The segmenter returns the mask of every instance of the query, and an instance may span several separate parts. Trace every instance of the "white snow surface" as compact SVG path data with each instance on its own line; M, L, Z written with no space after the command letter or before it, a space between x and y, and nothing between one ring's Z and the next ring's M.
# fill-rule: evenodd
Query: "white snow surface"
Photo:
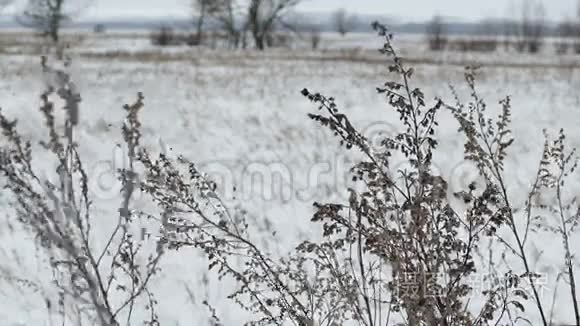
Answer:
M252 236L265 250L282 255L304 239L318 239L322 232L310 222L313 201L344 202L348 199L345 184L355 156L339 146L338 141L306 116L318 109L299 93L303 87L336 98L338 107L373 138L380 131L392 132L399 128L398 117L374 89L387 80L387 66L372 49L382 46L380 38L350 39L346 41L327 40L323 51L275 49L264 52L184 48L154 49L143 38L113 35L106 38L89 35L71 49L73 60L72 75L82 94L78 140L91 183L90 190L94 200L95 234L105 234L116 220L120 189L115 180L115 169L122 165L120 126L123 118L122 104L134 102L137 92L143 92L146 106L142 113L144 143L150 150L182 154L195 162L218 182L220 192L229 203L243 205L257 231ZM498 101L509 94L513 105L513 132L515 139L507 164L510 194L522 205L538 164L545 128L553 135L564 127L570 147L580 147L580 58L550 55L526 56L502 52L492 55L427 52L414 36L402 42L402 52L417 61L413 84L422 88L429 100L439 97L453 103L448 84L454 85L465 101L468 95L463 78L463 63L483 63L477 86L492 111L499 109ZM206 299L215 306L225 325L241 325L247 316L226 299L231 283L217 281L207 270L207 261L193 249L167 255L153 284L161 325L208 325L208 312L201 302ZM48 292L51 278L46 259L35 247L29 235L17 228L4 197L0 195L0 292L0 325L50 325L42 293L25 288L11 286L6 276L11 275L41 283ZM43 88L38 55L13 46L0 53L0 106L5 114L18 119L20 132L35 143L46 137L38 110L39 96ZM449 114L442 112L438 134L440 144L435 160L439 172L449 180L453 191L460 190L476 178L475 169L463 160L463 138L457 133L457 125ZM561 240L544 237L533 239L528 248L534 255L533 268L549 275L544 300L550 303L554 294L556 276L562 267ZM257 190L241 176L248 168L282 170L283 182L276 180ZM572 322L572 312L567 293L560 284L554 319L558 322ZM580 195L580 177L576 176L567 184L570 197ZM36 151L35 166L50 173L51 166L46 164L46 154ZM140 195L135 204L136 208L147 207L146 199ZM572 239L574 252L580 250L578 236ZM513 262L514 271L523 270L518 262ZM534 307L530 304L527 308L535 319ZM580 268L580 262L574 258L576 268ZM195 298L188 296L187 285ZM93 239L102 245L105 239Z

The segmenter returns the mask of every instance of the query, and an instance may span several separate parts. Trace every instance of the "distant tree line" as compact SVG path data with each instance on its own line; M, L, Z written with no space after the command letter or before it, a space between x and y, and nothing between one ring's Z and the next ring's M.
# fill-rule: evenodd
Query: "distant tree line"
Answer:
M301 0L191 0L191 33L178 33L168 25L162 25L150 35L153 43L160 46L185 44L190 45L211 44L215 46L218 42L233 48L243 48L254 47L260 50L275 46L288 45L292 38L306 39L315 50L321 42L321 32L326 31L333 31L343 36L355 31L368 31L369 27L366 20L340 8L322 21L317 17L296 14L294 10ZM557 53L564 54L571 51L580 55L580 0L577 14L557 24L546 21L546 11L542 0L522 0L510 9L513 19L487 19L475 24L471 23L455 23L447 21L443 15L435 15L428 23L393 24L392 30L399 33L403 32L426 33L428 47L435 51L449 50L490 52L496 50L501 44L506 49L522 52L537 53L544 47L548 36L557 37L554 43ZM15 14L15 19L20 25L34 29L53 42L59 42L60 29L79 15L93 0L26 0L25 5L21 11ZM0 10L14 2L14 0L0 0ZM93 30L102 33L105 29L105 25L100 25ZM459 34L465 37L451 37Z
M193 36L184 36L174 32L166 26L160 27L152 36L153 42L158 45L195 44L214 44L218 41L225 41L228 46L235 48L246 48L252 46L260 50L289 42L289 34L302 39L307 38L313 49L317 48L321 39L322 24L293 13L293 10L301 0L252 0L244 2L233 0L192 0L192 20L195 31ZM357 17L343 9L338 9L330 17L326 25L343 37L356 29Z
M511 8L510 12L519 14L519 18L508 20L484 20L471 26L469 33L464 33L472 37L451 37L451 28L457 29L457 24L448 23L441 15L434 16L425 28L428 47L433 51L452 50L490 52L496 51L501 42L506 50L514 50L518 52L537 53L546 45L546 36L556 37L554 44L558 54L566 54L571 47L576 54L580 54L580 0L578 5L579 11L577 17L566 20L556 25L548 23L546 19L546 11L542 1L538 0L524 0L516 7Z

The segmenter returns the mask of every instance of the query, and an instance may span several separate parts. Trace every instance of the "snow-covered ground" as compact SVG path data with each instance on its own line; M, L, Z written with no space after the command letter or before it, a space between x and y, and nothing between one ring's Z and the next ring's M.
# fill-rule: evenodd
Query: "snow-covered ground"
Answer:
M82 92L82 102L79 141L89 174L96 213L102 220L103 232L113 223L119 202L115 171L122 163L120 128L123 115L122 104L133 102L138 92L143 92L146 106L142 115L145 145L152 149L182 154L195 162L218 182L222 194L229 203L242 205L262 231L253 236L272 252L286 252L301 240L320 236L310 223L313 201L347 201L345 185L353 158L338 146L337 140L306 117L317 108L299 94L303 87L336 97L339 107L373 140L382 132L392 132L398 129L397 114L390 110L374 89L387 80L387 65L373 49L382 46L380 38L356 35L344 41L335 37L326 39L322 51L276 49L264 52L183 48L160 49L151 47L146 36L130 35L111 37L85 35L72 46L73 76ZM454 85L465 100L468 96L463 79L463 64L480 63L484 65L478 84L491 109L497 109L498 100L507 95L512 97L514 143L508 163L510 191L521 205L534 175L543 142L542 128L556 134L560 127L566 129L570 146L580 147L580 57L557 57L548 53L533 57L507 53L480 55L428 52L416 37L402 38L402 53L417 63L413 84L422 88L429 99L439 97L453 103L448 84ZM159 304L159 315L163 325L207 325L207 310L201 303L206 298L217 308L225 325L240 325L242 316L224 296L228 287L207 276L206 263L195 251L166 256L154 287ZM14 232L8 227L11 216L7 207L0 216L0 325L49 325L41 295L16 289L2 283L3 273L10 273L42 283L51 280L43 265L45 261L22 233ZM37 49L33 42L22 44L15 41L0 50L0 106L7 115L18 118L21 130L33 143L45 138L37 102L43 87ZM439 131L440 146L435 161L440 173L448 179L455 192L475 178L475 169L463 160L463 141L451 116L442 114ZM544 298L550 303L561 260L560 241L537 241L535 245L538 257L536 266L550 277ZM555 314L555 321L571 321L571 306L559 304ZM571 195L580 195L580 181L569 184ZM260 181L252 178L252 171L259 171L265 178ZM275 242L268 236L274 230L279 230ZM580 243L576 237L573 241L575 251L580 250ZM567 303L567 296L562 294L561 303ZM194 300L188 293L187 287L193 290Z

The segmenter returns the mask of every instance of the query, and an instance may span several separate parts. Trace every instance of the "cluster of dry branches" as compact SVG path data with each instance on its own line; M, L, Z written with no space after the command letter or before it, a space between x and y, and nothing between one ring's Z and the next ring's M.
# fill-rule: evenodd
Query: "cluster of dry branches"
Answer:
M122 130L122 135L128 150L128 165L119 171L119 180L123 184L117 221L114 228L105 234L95 232L92 226L100 222L93 210L87 171L78 150L81 145L77 143L75 132L78 125L81 98L67 71L69 61L65 61L64 68L52 68L43 56L42 66L44 74L49 75L51 81L41 96L40 112L45 120L46 140L36 145L24 139L18 131L16 120L11 120L0 112L0 123L3 139L0 155L0 171L6 180L6 190L12 203L11 214L33 237L35 246L49 258L48 269L52 272L54 285L58 293L58 298L46 297L49 306L55 308L64 325L70 321L75 324L121 325L124 321L128 325L136 319L133 311L147 308L149 315L146 321L150 326L158 324L155 309L156 302L148 287L150 279L158 272L158 266L165 249L161 245L154 251L132 227L142 214L131 207L131 200L135 190L136 172L134 165L140 138L138 113L143 107L142 96L132 105L125 106L126 118ZM34 154L39 151L46 151L56 165L54 182L37 165ZM55 95L64 104L62 108L57 108L52 99ZM95 245L95 239L108 239L104 246ZM61 116L57 110L64 110L64 121L59 121L57 117Z

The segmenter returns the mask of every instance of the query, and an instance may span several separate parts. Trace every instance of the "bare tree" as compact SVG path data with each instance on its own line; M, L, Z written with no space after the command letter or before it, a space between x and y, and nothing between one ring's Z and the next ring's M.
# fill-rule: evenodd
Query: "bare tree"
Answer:
M243 47L245 47L245 32L247 29L247 22L241 22L241 25L236 19L236 17L240 17L244 12L243 7L235 0L211 0L207 2L206 14L217 22L221 30L226 33L231 46L239 47L241 42Z
M580 54L580 0L579 0L577 4L577 16L574 25L574 43L573 47L576 54Z
M502 37L503 45L503 46L506 51L510 49L512 44L514 32L514 30L518 28L514 28L515 23L511 20L505 19L502 23L502 31L503 39Z
M281 19L301 1L299 0L251 0L247 1L227 0L211 0L206 2L205 15L211 18L217 22L221 30L225 32L231 45L235 47L246 47L247 43L246 36L248 32L250 32L256 47L261 50L265 48L268 44L268 40L272 39L272 34L277 26L292 27ZM194 0L197 2L202 0Z
M563 21L558 25L557 30L557 34L559 38L556 44L556 52L559 54L565 54L569 51L570 47L575 54L580 54L580 21L572 19L568 19Z
M355 21L355 16L349 15L345 9L339 9L333 14L332 19L332 24L337 32L343 36L352 31L354 27Z
M538 52L543 44L545 29L545 8L543 4L540 0L524 0L521 5L522 14L517 33L516 49L521 52L526 51L532 53Z
M498 27L496 22L491 19L484 19L479 22L477 30L478 30L479 37L473 40L472 41L472 48L477 51L489 52L493 52L497 50L499 42L498 38L499 32L500 27Z
M49 36L52 41L57 42L59 41L59 32L63 24L70 20L75 15L87 4L83 1L75 0L74 7L66 7L64 6L70 2L63 0L28 0L25 9L18 15L16 17L17 22L23 26L33 28L39 31L45 36Z
M442 17L436 14L432 19L428 25L426 30L429 46L430 49L436 51L441 51L446 47L448 40L446 35L447 33L444 21Z
M308 33L309 31L309 39L312 50L317 50L319 47L321 40L321 30L319 26L314 24L312 24L309 28Z
M565 19L557 25L556 31L558 38L555 44L556 54L566 54L569 50L572 45L576 42L579 32L577 23L573 20L569 19Z
M275 28L276 23L281 22L281 19L294 7L301 1L299 0L251 0L248 9L248 26L251 32L257 49L262 50L266 47L266 40Z
M193 13L195 18L197 43L202 43L203 39L203 31L205 20L209 10L212 5L213 0L192 0Z

